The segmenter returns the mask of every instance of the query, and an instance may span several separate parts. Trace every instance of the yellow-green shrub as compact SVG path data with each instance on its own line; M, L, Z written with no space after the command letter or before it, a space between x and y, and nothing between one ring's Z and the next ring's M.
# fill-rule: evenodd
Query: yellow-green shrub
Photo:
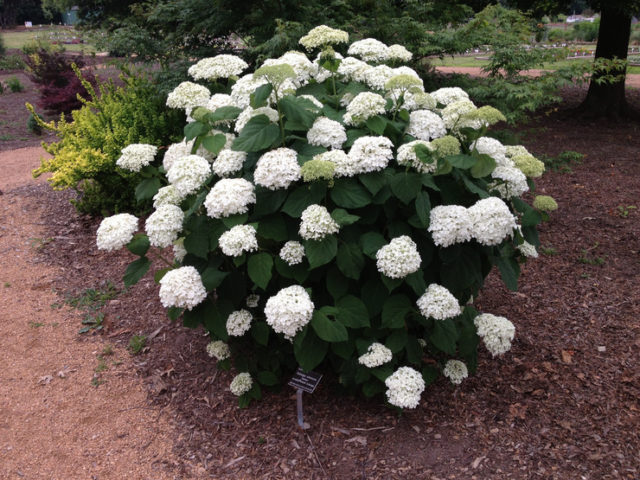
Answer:
M48 171L54 173L49 181L55 189L75 189L81 194L74 202L76 208L83 213L98 214L109 212L134 211L144 210L147 206L136 202L134 191L141 178L140 174L131 173L116 167L115 163L124 147L132 143L145 143L160 146L166 145L181 137L180 124L184 121L183 114L166 108L163 99L152 82L144 76L123 75L124 87L117 86L111 81L99 87L99 95L88 82L84 82L91 96L90 100L83 100L83 107L72 112L70 121L63 114L58 122L42 123L43 127L55 132L60 140L43 147L52 155L52 159L43 159L40 167L33 172L35 177Z

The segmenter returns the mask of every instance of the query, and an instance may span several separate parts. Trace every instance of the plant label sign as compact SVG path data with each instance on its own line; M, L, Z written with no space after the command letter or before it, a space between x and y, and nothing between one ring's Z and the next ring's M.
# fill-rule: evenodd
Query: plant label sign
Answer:
M322 374L313 371L309 372L305 372L299 367L296 372L288 383L288 385L300 390L304 391L308 393L313 393L316 388L320 382Z

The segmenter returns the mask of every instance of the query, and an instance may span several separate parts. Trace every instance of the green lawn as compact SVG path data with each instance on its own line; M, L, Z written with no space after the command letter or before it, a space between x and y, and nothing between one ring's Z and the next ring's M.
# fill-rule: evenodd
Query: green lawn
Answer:
M443 60L437 59L432 60L434 66L448 66L471 67L483 67L489 62L486 60L479 59L473 56L458 56L456 57L445 57ZM584 59L571 60L567 59L551 63L545 65L545 69L554 70L562 66L574 64L574 62L581 62L592 61L592 59ZM640 74L640 67L636 66L630 66L628 69L628 73L633 74Z
M26 44L32 41L39 39L50 42L58 42L62 44L66 50L91 52L96 50L91 45L85 44L68 44L63 42L69 41L74 37L80 38L80 34L70 27L54 26L49 26L39 27L35 26L29 30L11 31L4 31L0 34L4 42L6 48L13 49L20 49Z

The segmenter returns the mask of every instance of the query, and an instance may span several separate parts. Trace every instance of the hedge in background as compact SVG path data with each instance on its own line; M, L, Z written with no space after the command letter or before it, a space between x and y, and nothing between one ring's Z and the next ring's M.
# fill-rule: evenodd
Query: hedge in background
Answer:
M184 129L186 141L170 146L162 160L168 184L154 195L155 212L145 222L145 233L136 233L139 221L132 215L118 215L104 219L97 233L98 248L111 250L125 246L140 257L126 268L125 284L134 284L148 271L150 247L174 247L173 266L158 273L161 301L173 319L181 317L188 327L203 325L212 339L207 349L222 368L234 367L239 373L229 387L243 406L261 395L261 387L283 383L296 367L335 372L344 388L372 396L383 392L394 407L415 408L425 387L442 374L456 384L476 370L479 341L495 356L508 351L516 330L510 320L474 310L471 303L492 267L497 265L508 288L516 289L520 262L535 254L541 213L519 198L545 169L524 147L507 147L484 135L490 125L505 119L494 107L477 108L460 88L446 88L427 94L417 73L401 64L412 57L404 47L366 39L347 46L348 33L321 26L299 41L310 52L320 52L312 61L302 52L289 52L238 78L248 65L229 54L201 60L188 71L193 78L217 86L215 95L198 83L184 82L168 95L167 106L185 110L191 120ZM153 145L130 145L117 162L132 170L153 169Z

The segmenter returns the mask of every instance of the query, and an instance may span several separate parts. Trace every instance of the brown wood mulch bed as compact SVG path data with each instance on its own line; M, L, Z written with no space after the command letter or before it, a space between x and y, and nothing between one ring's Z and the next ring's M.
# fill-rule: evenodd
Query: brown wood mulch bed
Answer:
M476 302L481 310L506 316L516 325L516 339L510 352L496 359L481 349L478 373L456 389L441 378L425 392L421 406L400 415L385 406L381 397L369 401L342 395L328 375L313 395L305 395L305 415L312 428L303 432L296 426L294 390L286 386L241 411L228 388L232 373L219 371L204 350L207 340L202 330L189 330L166 319L152 279L147 278L105 305L104 341L127 343L133 334L152 336L134 362L149 388L149 401L169 408L182 432L174 447L183 461L176 469L199 478L470 479L640 479L640 235L640 124L581 123L564 110L545 112L518 130L524 145L535 154L554 157L569 149L587 155L580 164L565 165L564 172L549 171L537 183L538 192L555 197L561 208L540 228L543 254L523 267L519 292L509 292L493 273ZM89 287L98 288L109 280L118 284L131 255L125 252L103 253L93 247L97 220L78 216L68 202L71 194L37 186L30 192L47 205L51 241L42 247L42 260L60 267L61 274L56 284L61 294L75 294ZM568 89L565 105L572 106L584 92Z

